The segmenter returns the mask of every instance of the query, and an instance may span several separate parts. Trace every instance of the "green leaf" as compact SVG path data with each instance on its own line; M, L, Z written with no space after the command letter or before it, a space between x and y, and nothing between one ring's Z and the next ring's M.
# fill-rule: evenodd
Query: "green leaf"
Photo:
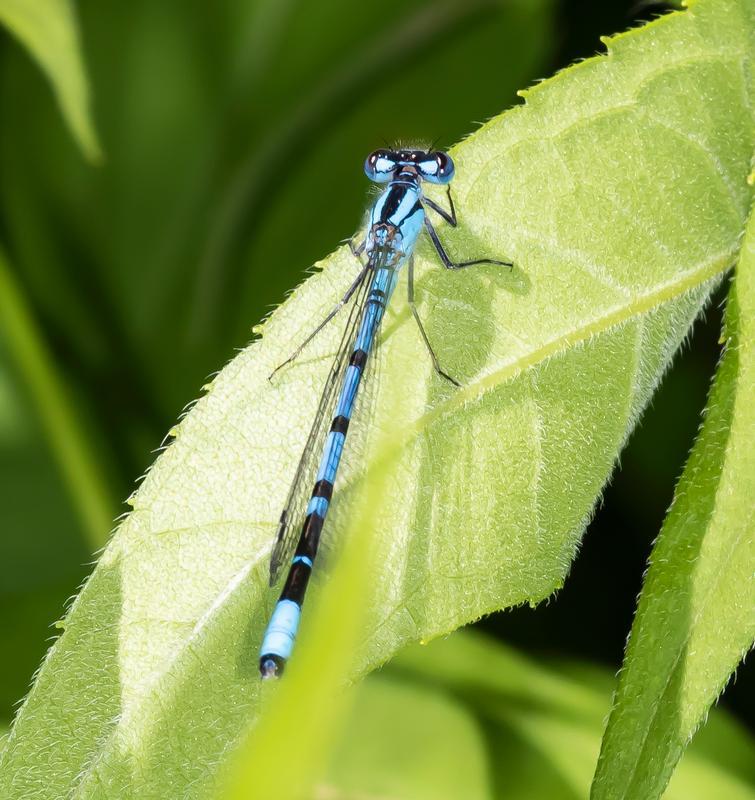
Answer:
M755 639L755 516L751 499L755 496L755 216L751 216L727 309L725 332L726 350L711 391L704 424L678 486L672 507L653 551L627 651L618 692L605 737L592 795L597 800L627 798L649 799L660 797L682 752L730 676Z
M326 780L320 786L318 796L332 799L367 797L407 800L457 800L462 797L471 800L492 800L486 742L479 724L466 707L441 693L419 686L376 676L358 687L353 707L346 721L346 732L334 751Z
M483 710L491 692L505 704L526 705L538 710L548 710L562 717L590 723L599 723L603 720L606 708L604 697L595 688L593 681L575 679L546 665L541 665L513 649L477 633L464 631L444 639L436 640L426 647L408 647L391 662L391 668L403 675L416 676L459 694L478 704Z
M426 648L411 647L392 662L391 672L396 671L404 681L447 691L481 720L497 725L491 736L490 747L499 747L500 795L508 798L521 781L519 763L523 756L530 764L521 796L532 800L541 796L537 788L536 774L555 772L561 779L561 787L552 784L543 796L551 800L587 797L598 751L613 680L608 670L592 665L576 664L560 665L539 663L509 648L478 634L459 632ZM750 800L755 797L752 768L743 770L743 764L752 765L755 746L750 735L738 728L724 712L716 710L710 721L720 739L738 754L733 758L713 753L698 740L685 756L665 796L669 800L707 800L720 797ZM532 751L527 757L525 747L511 753L510 734L514 734ZM397 726L401 725L401 713L397 712Z
M501 709L501 718L507 720L509 724L535 748L540 750L544 759L556 767L578 797L587 797L595 762L600 746L600 726L591 727L544 712L522 711L515 708ZM709 800L713 798L726 798L730 800L754 800L755 789L714 765L702 759L685 759L664 797L668 800Z
M92 161L100 160L101 152L90 114L89 88L81 56L78 27L73 6L69 0L0 0L0 20L25 46L51 81L63 114L70 129L86 156Z
M374 540L370 588L361 598L367 625L349 674L361 675L413 640L435 637L496 608L544 599L561 585L589 515L623 444L709 293L736 257L750 202L749 171L754 135L745 68L752 59L752 2L701 2L611 42L608 55L582 63L526 94L526 104L490 122L454 150L460 229L442 232L452 254L512 256L517 266L511 274L491 266L451 274L439 268L426 243L418 252L420 310L445 368L465 384L458 392L436 378L399 290L384 326L381 351L382 375L362 404L375 406L371 422L355 421L327 535L335 542L360 515L357 486L387 479L392 500L367 509ZM262 327L265 336L234 359L175 431L176 437L134 497L132 510L78 599L16 722L4 758L0 786L31 797L58 793L77 798L96 797L104 785L113 796L210 796L227 751L257 719L261 689L256 677L256 648L275 597L266 584L271 537L339 332L334 324L273 384L266 378L341 295L358 266L343 246ZM311 709L323 706L315 669L310 671ZM274 767L284 774L290 762L278 739ZM376 460L379 437L368 431L390 433L386 455ZM325 558L312 591L315 601L327 572Z

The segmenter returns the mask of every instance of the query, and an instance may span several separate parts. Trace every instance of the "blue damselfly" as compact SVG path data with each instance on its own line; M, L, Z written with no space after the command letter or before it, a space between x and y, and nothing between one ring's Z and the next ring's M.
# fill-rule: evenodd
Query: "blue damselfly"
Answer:
M458 386L459 382L442 370L424 328L415 304L413 251L423 226L446 269L456 269L483 263L511 266L510 262L486 258L455 262L450 258L425 211L429 208L452 227L458 224L449 184L454 174L454 163L446 152L427 150L381 150L374 151L365 161L365 174L375 183L388 184L371 208L366 238L357 246L351 244L355 256L360 259L361 269L340 302L277 370L293 361L344 305L351 304L347 322L331 367L280 521L270 563L270 586L276 584L283 564L290 564L284 586L265 633L260 651L259 669L263 679L280 675L291 653L298 628L302 606L329 506L356 396L386 308L395 287L401 267L407 265L409 306L436 371L442 378ZM448 210L424 195L422 182L447 185ZM309 501L304 511L304 502L309 494Z

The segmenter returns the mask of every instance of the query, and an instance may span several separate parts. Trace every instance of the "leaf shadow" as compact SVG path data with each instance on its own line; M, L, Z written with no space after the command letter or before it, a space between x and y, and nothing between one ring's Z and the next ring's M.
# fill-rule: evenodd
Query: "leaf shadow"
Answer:
M489 264L475 265L456 271L439 268L426 271L418 285L419 292L434 298L440 308L427 319L426 325L429 341L438 343L437 354L444 368L463 385L487 365L496 334L493 308L494 298L503 292L523 297L531 291L531 280L523 267L516 263L510 268ZM430 550L430 538L421 534L433 527L432 517L439 511L437 500L441 492L448 498L454 492L444 479L446 442L436 442L430 432L422 437L420 462L411 529L412 533L407 542L406 567L402 575L402 597L411 598L416 597L416 586L428 584L432 578L433 555ZM505 259L506 254L492 253L489 244L463 230L464 245L449 243L448 249L456 257L462 259L485 257ZM421 639L428 622L426 606L420 601L412 604L408 614L417 629L417 639ZM436 403L440 393L447 394L448 388L439 381L430 381L427 385L426 402L430 407ZM464 461L467 469L472 470L475 450L464 445L456 450L455 457L457 468ZM443 346L448 329L452 330L455 347ZM455 355L463 360L463 375L450 359ZM449 309L442 307L450 302L454 306ZM443 356L446 348L449 356Z

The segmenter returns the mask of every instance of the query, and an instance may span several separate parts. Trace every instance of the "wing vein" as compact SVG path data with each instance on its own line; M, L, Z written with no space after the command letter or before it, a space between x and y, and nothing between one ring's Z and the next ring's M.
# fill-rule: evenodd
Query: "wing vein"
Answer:
M270 585L274 584L279 577L282 565L290 559L299 537L299 528L314 481L314 476L329 427L330 417L349 359L364 306L377 265L371 260L362 280L352 298L343 332L324 384L313 422L302 452L293 481L280 517L277 534L271 555L270 568Z

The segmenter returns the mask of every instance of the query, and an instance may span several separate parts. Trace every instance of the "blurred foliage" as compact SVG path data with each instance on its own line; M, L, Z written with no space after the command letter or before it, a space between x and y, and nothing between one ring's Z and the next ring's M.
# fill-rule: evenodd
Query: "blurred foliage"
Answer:
M623 3L527 1L489 2L380 3L380 12L354 14L347 0L308 4L222 0L211 9L198 1L118 4L81 0L78 15L105 162L97 168L83 160L38 70L10 36L0 40L0 239L69 394L111 496L124 498L184 405L196 396L204 379L250 338L252 328L300 279L304 268L354 231L365 204L361 160L382 139L455 141L470 131L472 120L483 120L515 102L514 90L597 48L597 35L628 26L635 15L652 16L660 7ZM566 589L551 607L496 616L485 625L533 652L579 653L618 666L650 541L657 531L696 426L717 353L718 312L715 305L635 435ZM52 634L50 626L87 572L92 556L82 522L62 480L24 379L0 342L0 642L0 711L0 720L8 722ZM429 704L424 713L477 749L467 765L471 787L486 763L482 750L543 783L542 797L580 797L512 721L470 720L469 711L428 692L385 683L367 691L356 707L378 727L382 708ZM714 760L752 784L753 775L725 761L747 738L712 725L707 734ZM727 695L744 719L753 720L751 665ZM334 187L326 209L313 200L324 177ZM351 762L369 761L353 737L343 744ZM334 779L339 787L352 786L342 764ZM596 721L589 735L597 742L601 729Z
M407 699L392 702L387 696L379 711L371 707L375 695L387 694L391 689L416 690L418 702L432 698L458 714L457 726L463 724L467 768L477 770L476 783L485 787L473 796L506 798L510 800L577 800L588 796L606 714L610 707L613 676L605 669L575 661L531 660L507 647L481 636L460 631L447 639L407 649L382 672L371 677L356 692L357 698L331 763L330 780L343 787L353 758L358 764L370 751L371 763L360 771L361 790L379 796L416 797L404 786L389 791L390 782L415 777L391 772L370 729L381 730L381 721L390 715L395 731L420 726ZM755 743L725 714L719 711L712 713L707 732L694 740L664 796L668 800L746 799L755 796ZM447 730L428 724L420 747L405 749L418 759L417 771L433 749L439 762L449 762Z
M0 0L0 20L26 47L49 77L59 102L62 113L75 137L89 159L96 162L100 157L100 149L89 111L89 89L81 58L81 51L75 15L71 0L38 0L34 3L28 3L21 0Z
M360 800L364 798L392 798L410 800L451 800L462 796L468 800L577 800L587 797L605 719L610 706L613 677L610 671L576 661L529 660L507 647L482 636L458 632L451 637L408 649L380 672L372 675L350 692L350 709L340 723L341 730L312 796L317 800ZM685 756L665 795L666 800L751 800L755 794L755 742L726 713L716 710Z

